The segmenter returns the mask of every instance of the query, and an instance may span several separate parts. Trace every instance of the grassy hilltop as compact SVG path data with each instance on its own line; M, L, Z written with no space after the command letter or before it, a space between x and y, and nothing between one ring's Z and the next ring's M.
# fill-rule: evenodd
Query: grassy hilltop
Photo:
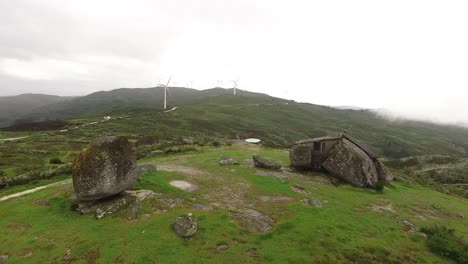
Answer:
M332 184L328 177L320 173L301 174L260 170L246 165L232 166L220 166L217 161L220 155L225 154L242 162L255 154L262 154L288 166L288 153L283 150L235 143L233 146L215 147L204 147L197 151L143 159L140 163L156 164L160 169L156 172L145 173L134 189L149 189L161 194L157 199L185 199L182 203L170 209L152 200L145 201L136 220L127 220L124 214L97 220L92 216L82 216L71 210L71 185L58 186L26 196L0 203L0 251L11 253L12 263L67 262L90 263L337 263L446 263L450 260L431 253L419 228L440 224L455 229L457 236L468 239L468 230L465 221L468 211L465 200L402 181L396 181L382 193L371 190ZM254 208L274 219L273 231L262 234L250 231L233 218L231 209L240 207ZM199 232L191 239L181 239L169 228L173 217L193 212L199 223ZM191 193L184 192L169 185L170 180L185 180L197 185L200 189ZM191 208L194 203L213 205L213 211L201 211ZM294 185L305 188L300 192L294 191ZM307 199L311 207L306 207L300 200ZM315 206L317 200L322 207Z

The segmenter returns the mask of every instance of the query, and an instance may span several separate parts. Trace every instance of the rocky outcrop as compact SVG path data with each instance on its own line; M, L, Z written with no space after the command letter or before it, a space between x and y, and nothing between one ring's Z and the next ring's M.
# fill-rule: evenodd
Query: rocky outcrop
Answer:
M265 233L271 231L275 222L272 218L267 215L265 215L258 211L253 209L245 208L235 212L231 212L231 217L243 227L251 231L259 233Z
M75 160L72 168L73 178L73 184L76 196L81 200L95 200L111 196L121 192L128 188L137 181L138 171L136 164L136 157L128 141L125 137L118 137L110 136L96 139L85 149L79 154Z
M255 166L261 168L275 170L279 170L281 167L281 165L275 162L257 155L253 155L253 159L254 163Z
M191 213L186 216L181 216L174 219L172 226L174 230L179 236L184 237L189 237L194 235L197 231L197 223L194 216Z
M375 187L379 180L377 168L375 167L374 162L363 150L348 140L343 138L334 145L330 151L328 156L322 164L323 167L331 174L336 177L357 187Z
M223 154L220 158L219 163L221 165L239 165L239 162L232 158L224 156Z
M122 214L129 220L136 218L140 209L140 202L148 198L156 196L157 194L150 190L145 190L131 191L127 190L120 194L110 197L105 198L100 200L86 201L82 201L74 205L74 209L81 214L94 214L96 219L101 219L109 215L114 215L118 212L122 210Z

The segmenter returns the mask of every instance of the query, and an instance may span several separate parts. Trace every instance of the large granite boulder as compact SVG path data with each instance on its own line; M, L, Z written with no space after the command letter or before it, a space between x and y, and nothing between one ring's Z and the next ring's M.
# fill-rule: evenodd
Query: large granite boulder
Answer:
M330 151L328 156L322 164L323 167L333 176L358 187L375 187L379 180L377 168L375 167L374 162L363 150L348 140L343 138L334 145Z
M95 140L77 156L72 167L73 177L73 184L76 196L81 200L95 200L111 196L121 192L128 188L136 182L138 174L135 155L127 139L123 137L108 136L99 138Z
M290 151L290 160L293 166L297 168L306 168L311 166L311 162L312 154L310 147L304 144L298 144L293 147Z

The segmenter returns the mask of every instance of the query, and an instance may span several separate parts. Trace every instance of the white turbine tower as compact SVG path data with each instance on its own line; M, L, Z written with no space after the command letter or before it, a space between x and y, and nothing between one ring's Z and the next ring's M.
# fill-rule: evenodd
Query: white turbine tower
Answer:
M223 81L221 80L217 80L217 87L222 87L223 83Z
M164 110L166 110L167 106L167 92L168 86L170 83L172 76L173 75L171 75L167 83L164 87Z
M238 80L234 80L232 81L234 85L233 90L233 95L236 95L238 83Z

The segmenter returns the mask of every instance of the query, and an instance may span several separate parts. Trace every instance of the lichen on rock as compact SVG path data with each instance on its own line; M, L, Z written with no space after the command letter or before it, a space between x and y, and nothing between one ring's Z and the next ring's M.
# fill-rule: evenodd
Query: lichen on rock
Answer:
M108 197L123 191L137 181L138 171L136 164L136 157L128 141L125 137L120 137L110 136L108 137L102 137L95 140L77 156L73 164L72 170L73 174L73 184L77 198L81 200L94 200Z

